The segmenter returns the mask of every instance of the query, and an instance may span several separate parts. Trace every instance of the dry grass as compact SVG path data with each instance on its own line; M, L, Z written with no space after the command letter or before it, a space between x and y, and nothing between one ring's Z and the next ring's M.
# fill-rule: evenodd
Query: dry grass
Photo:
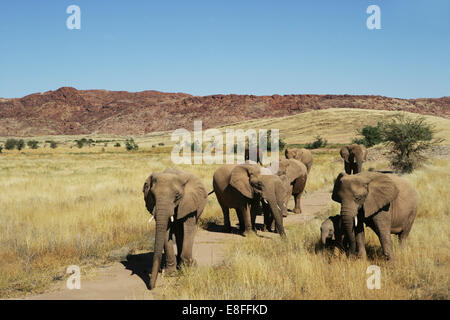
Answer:
M92 265L108 263L111 250L124 247L152 250L152 226L147 223L148 217L142 197L142 185L148 174L172 166L169 154L171 144L167 133L135 137L140 147L139 152L126 152L123 146L115 149L113 142L99 143L94 147L78 149L73 141L86 136L36 137L38 141L55 140L60 143L57 149L41 148L36 150L4 151L0 157L0 297L12 297L45 291L54 281L65 277L65 269L69 264ZM368 298L373 297L396 298L401 297L448 298L448 239L449 229L444 222L448 220L449 160L439 160L407 177L422 191L419 216L413 230L410 243L404 248L396 248L399 270L385 267L384 288L393 288L374 292L365 290L365 274L366 262L336 258L330 259L329 254L313 252L318 236L318 220L309 225L289 228L289 242L262 240L258 238L241 240L232 247L226 265L215 268L186 269L187 277L174 278L174 287L166 288L174 297L199 298ZM251 121L241 126L278 128L289 143L305 143L318 132L331 142L348 143L362 118L377 122L375 114L384 112L369 112L373 118L354 110L345 111L341 109L312 112L282 119ZM333 180L343 168L337 150L314 150L314 164L306 186L307 193L332 187ZM222 224L222 213L213 194L208 201L200 222L200 227L211 223ZM212 175L218 165L178 166L196 174L204 181L208 191L212 190ZM366 163L365 168L383 169L387 163L379 161ZM95 140L123 140L127 137L91 136ZM338 278L355 279L351 284L339 279L330 289L329 279ZM369 245L378 249L378 240L369 236ZM272 277L270 271L282 268L283 272L279 277ZM348 121L332 128L335 117ZM448 119L433 118L439 125L448 124ZM378 251L374 250L373 258L377 260ZM159 143L166 145L151 148ZM450 136L447 131L443 131L444 136Z

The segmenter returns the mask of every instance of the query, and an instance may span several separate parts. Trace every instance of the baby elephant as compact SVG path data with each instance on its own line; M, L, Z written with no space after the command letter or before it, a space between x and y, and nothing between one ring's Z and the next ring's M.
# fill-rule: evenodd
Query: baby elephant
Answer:
M322 224L320 228L321 232L321 242L323 246L332 249L336 247L342 250L345 250L348 244L346 240L342 225L342 218L339 214L334 216L331 216L325 220Z

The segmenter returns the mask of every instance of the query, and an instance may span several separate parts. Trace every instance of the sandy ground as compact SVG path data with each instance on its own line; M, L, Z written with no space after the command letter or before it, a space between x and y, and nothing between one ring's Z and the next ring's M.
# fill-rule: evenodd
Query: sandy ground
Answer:
M157 286L153 291L148 290L149 276L147 270L151 270L152 252L135 254L129 257L127 261L117 262L105 267L96 269L93 279L81 279L81 289L67 290L65 280L58 284L52 291L39 295L26 297L22 299L48 300L93 300L97 299L110 300L158 299L162 293L160 287L164 280L164 273L158 277ZM220 225L206 230L199 230L196 235L193 254L197 264L203 266L220 264L225 258L225 247L229 242L240 238L245 241L243 237L237 233L223 233ZM331 200L331 194L327 191L319 191L302 196L302 214L291 214L284 218L285 225L309 222L326 209ZM275 233L258 231L258 236L269 237L280 237ZM258 216L256 222L262 224L263 220L262 216ZM293 207L292 199L288 207Z

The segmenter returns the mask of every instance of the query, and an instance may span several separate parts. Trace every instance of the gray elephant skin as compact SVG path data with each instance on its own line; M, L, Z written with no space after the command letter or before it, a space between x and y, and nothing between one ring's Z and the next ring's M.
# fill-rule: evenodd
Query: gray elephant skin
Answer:
M339 214L334 216L331 216L324 221L321 225L320 229L321 235L321 242L323 247L330 248L338 247L340 250L346 251L348 244L347 238L345 236L342 224L342 218Z
M306 166L308 174L310 172L313 162L313 158L311 153L308 149L302 148L293 148L291 149L286 149L285 151L285 155L286 159L295 159L301 162Z
M367 150L365 146L361 144L351 144L353 145L348 145L341 148L340 153L341 156L344 161L344 169L347 174L356 174L362 172L362 166L363 162L367 160Z
M396 234L401 241L408 237L417 213L418 197L414 188L404 179L394 175L374 172L364 172L353 175L347 175L341 172L335 181L332 195L332 199L341 204L342 223L345 236L349 242L349 255L356 254L361 257L366 257L364 230L364 223L375 231L380 241L385 256L389 261L394 259L391 234Z
M207 193L205 187L200 179L193 174L176 169L171 168L161 172L153 172L146 180L143 187L144 198L147 209L153 215L156 222L153 264L151 274L150 285L150 289L154 289L160 267L163 249L166 255L166 271L173 271L180 263L188 264L192 264L192 249L197 226L197 222L204 209L206 203ZM175 236L177 247L177 257L175 258L172 235Z
M279 161L279 169L278 167L277 175L281 177L286 176L288 183L289 181L291 195L294 197L295 206L293 210L296 215L302 213L301 206L301 197L304 191L306 184L308 175L308 171L306 165L299 161L294 159L283 159Z
M240 231L246 236L256 230L255 222L256 216L261 209L260 204L262 200L266 205L265 210L269 210L271 215L274 217L277 230L280 235L285 236L282 217L284 208L282 203L286 197L287 190L280 178L272 175L261 175L261 166L254 164L239 164L237 165L224 165L217 169L213 177L213 187L218 201L222 209L224 220L224 226L226 233L231 231L229 212L230 209L235 209L239 220Z

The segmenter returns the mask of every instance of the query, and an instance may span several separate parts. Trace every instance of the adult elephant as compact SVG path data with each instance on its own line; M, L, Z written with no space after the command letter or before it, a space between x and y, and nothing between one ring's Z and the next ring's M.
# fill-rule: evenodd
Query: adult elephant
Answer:
M365 146L361 144L354 144L350 145L347 145L341 148L340 154L344 161L344 166L346 174L356 174L362 172L362 164L367 158L367 150Z
M279 161L277 175L281 177L285 176L290 186L290 193L294 198L295 206L293 210L295 214L299 214L302 212L301 207L301 197L304 191L307 180L308 175L308 171L306 165L298 160L292 159L283 159Z
M303 148L297 149L299 148L295 148L291 149L286 149L285 151L285 155L286 159L295 159L301 162L306 166L308 174L310 172L313 162L313 158L311 152L307 149Z
M157 172L152 173L146 180L143 187L144 198L147 209L153 215L156 223L154 253L150 284L150 289L154 289L160 267L163 249L163 247L166 254L166 270L171 271L175 270L176 266L182 263L188 264L192 264L192 249L197 226L198 219L202 213L206 203L207 193L204 185L200 179L194 175L190 173L176 169L170 168L161 173ZM175 257L172 239L172 235L175 235L177 247L177 260Z
M222 209L224 218L224 227L228 233L231 229L229 214L229 209L235 209L239 220L240 231L245 235L252 233L255 229L255 218L260 206L260 201L264 201L268 205L269 209L275 220L277 230L280 235L285 236L282 217L283 213L283 203L287 192L280 179L269 175L261 175L261 166L253 164L241 164L237 165L225 165L216 170L213 177L213 187L218 201Z
M349 242L349 253L364 257L366 256L364 230L364 222L373 229L379 238L385 257L389 260L393 258L391 234L397 234L400 240L405 239L410 232L417 212L417 194L413 187L405 180L394 175L372 172L364 172L353 175L340 174L335 181L332 197L334 201L341 203L341 209L342 223L345 235Z

